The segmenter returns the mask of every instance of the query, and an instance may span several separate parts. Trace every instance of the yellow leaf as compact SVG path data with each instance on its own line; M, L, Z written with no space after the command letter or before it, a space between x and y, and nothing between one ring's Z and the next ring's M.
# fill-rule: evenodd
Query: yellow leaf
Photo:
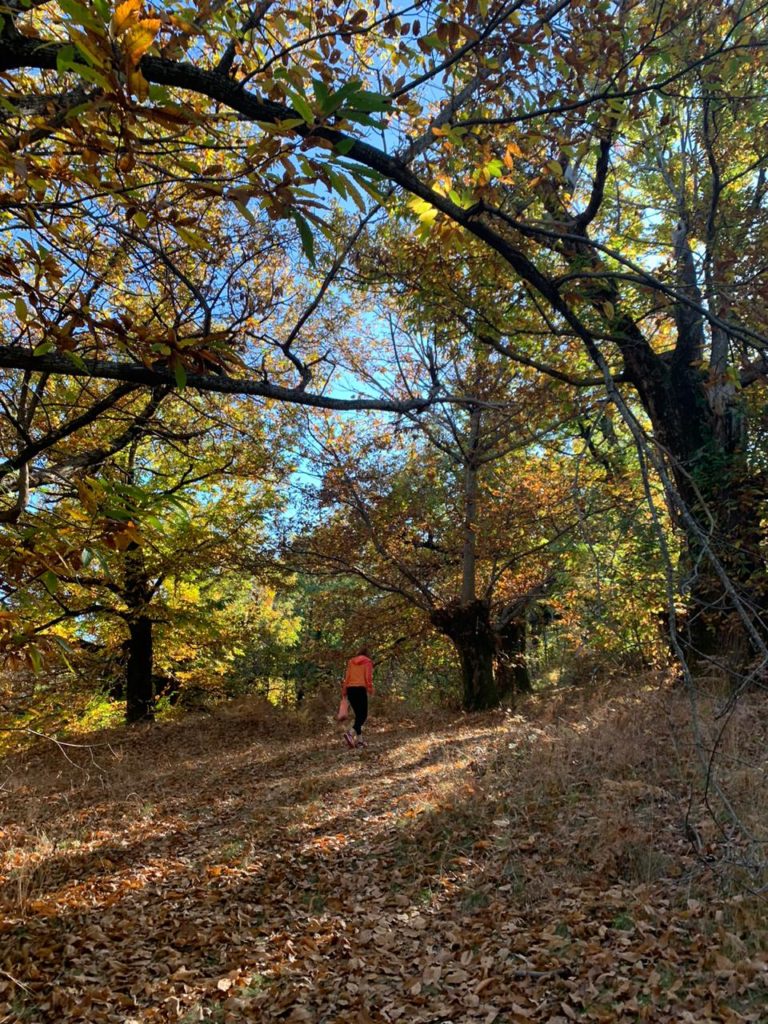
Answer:
M115 38L120 36L131 26L138 22L139 18L139 11L142 4L142 0L126 0L115 9L110 22L110 34Z
M122 39L123 48L129 63L134 66L138 64L142 57L150 47L161 26L161 21L157 19L144 19L128 29Z
M126 81L130 92L141 102L147 99L149 94L149 84L141 72L138 68L132 68L126 72ZM138 214L136 218L138 224Z
M191 247L198 250L208 248L210 243L205 236L196 231L182 227L176 227L177 234Z
M418 198L411 199L408 205L416 214L422 224L431 225L436 218L438 213L437 209L425 200Z

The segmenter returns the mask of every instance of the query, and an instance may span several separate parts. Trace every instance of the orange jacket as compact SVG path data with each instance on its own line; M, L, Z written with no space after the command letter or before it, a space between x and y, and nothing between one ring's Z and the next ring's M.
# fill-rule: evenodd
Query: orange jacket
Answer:
M354 687L365 686L369 694L373 693L372 671L373 667L372 662L369 658L364 655L359 655L350 659L347 664L345 677L342 686L342 693L346 696L347 688L351 686Z

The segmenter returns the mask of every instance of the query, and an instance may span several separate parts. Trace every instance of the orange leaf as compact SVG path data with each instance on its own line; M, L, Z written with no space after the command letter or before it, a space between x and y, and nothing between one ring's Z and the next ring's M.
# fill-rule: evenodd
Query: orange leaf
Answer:
M126 56L130 64L134 66L138 64L141 58L150 47L162 24L159 19L143 19L125 32L122 42Z
M110 22L110 32L112 36L116 38L120 36L132 25L136 24L139 19L139 11L143 0L126 0L115 9Z

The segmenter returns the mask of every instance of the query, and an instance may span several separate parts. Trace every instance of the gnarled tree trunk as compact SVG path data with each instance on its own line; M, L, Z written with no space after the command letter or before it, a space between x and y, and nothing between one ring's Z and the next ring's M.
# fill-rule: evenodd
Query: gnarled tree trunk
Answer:
M734 392L725 402L712 401L718 387L696 366L673 359L668 366L656 355L652 373L634 366L635 383L654 426L656 435L669 453L674 484L691 517L687 519L673 506L672 515L687 539L682 566L687 605L685 626L681 635L686 655L694 665L713 660L737 673L743 671L756 654L732 597L715 571L710 555L718 560L747 608L759 613L765 609L767 576L761 526L766 498L765 482L749 472L740 396Z
M533 690L526 659L526 648L527 626L525 617L511 621L496 630L496 646L495 669L497 688L501 699L518 693L529 693Z
M484 710L499 705L500 695L494 673L494 659L496 652L496 641L490 622L490 612L487 603L475 600L469 604L454 602L432 612L431 620L435 627L452 641L459 657L463 684L463 708L468 711Z

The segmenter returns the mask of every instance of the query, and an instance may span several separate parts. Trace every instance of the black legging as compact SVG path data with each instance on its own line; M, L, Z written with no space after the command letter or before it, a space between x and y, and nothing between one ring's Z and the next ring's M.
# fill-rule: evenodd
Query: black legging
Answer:
M358 687L347 687L347 697L355 716L354 725L354 730L358 737L361 733L362 727L368 716L368 693L366 687L362 686Z

